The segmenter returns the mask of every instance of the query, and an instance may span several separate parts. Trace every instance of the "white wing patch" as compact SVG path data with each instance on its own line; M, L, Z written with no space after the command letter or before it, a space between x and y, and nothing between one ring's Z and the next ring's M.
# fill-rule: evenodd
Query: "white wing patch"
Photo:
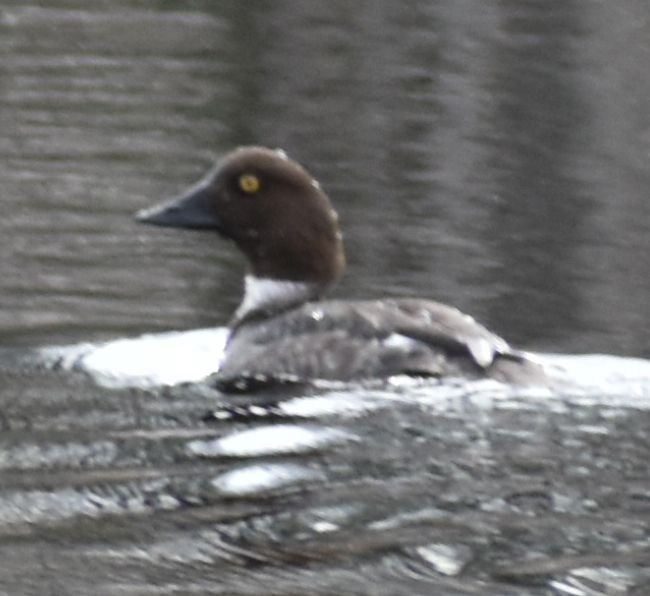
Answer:
M495 351L493 343L489 340L481 337L471 339L467 342L467 346L473 358L477 364L483 368L489 367L492 363L494 359Z
M472 338L467 341L467 346L475 362L484 369L489 367L493 362L496 354L509 352L510 348L506 341L496 336L489 337L491 338L481 337Z

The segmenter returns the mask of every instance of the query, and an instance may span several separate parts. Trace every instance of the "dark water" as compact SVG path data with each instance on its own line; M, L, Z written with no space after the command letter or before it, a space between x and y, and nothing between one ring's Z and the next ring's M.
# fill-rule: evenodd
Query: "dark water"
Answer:
M195 387L107 390L77 372L25 369L19 357L32 348L223 324L239 300L242 263L231 247L211 237L138 227L130 220L133 211L184 190L232 146L251 143L282 147L319 177L341 214L351 266L339 296L419 295L454 303L521 347L537 351L614 354L650 359L650 74L650 6L640 1L310 2L5 0L0 8L0 569L0 592L10 594L614 594L650 594L649 382L541 397L487 387L409 387L388 391L352 390L313 395L225 398ZM207 458L205 441L255 429L268 433L271 446L252 453L221 446ZM243 444L258 445L259 436L243 435ZM218 411L217 420L203 421L206 411ZM281 437L294 438L283 451Z

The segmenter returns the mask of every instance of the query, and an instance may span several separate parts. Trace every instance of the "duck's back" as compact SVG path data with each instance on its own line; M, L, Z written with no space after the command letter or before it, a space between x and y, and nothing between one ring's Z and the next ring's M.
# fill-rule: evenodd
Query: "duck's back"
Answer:
M240 324L234 329L215 380L222 386L248 388L252 384L264 384L276 381L302 382L316 379L344 381L384 378L399 375L438 377L456 376L482 378L486 376L516 384L544 384L546 379L542 368L519 352L512 350L505 341L456 309L436 302L416 299L310 302L276 315L253 318Z

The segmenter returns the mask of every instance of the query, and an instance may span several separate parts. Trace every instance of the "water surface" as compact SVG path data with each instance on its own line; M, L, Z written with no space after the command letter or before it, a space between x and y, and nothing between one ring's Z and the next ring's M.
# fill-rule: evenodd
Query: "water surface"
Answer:
M647 196L650 180L650 10L643 2L373 2L98 1L6 0L0 9L0 252L0 586L10 594L260 594L644 594L650 585L648 368L631 358L650 358L650 205ZM80 371L25 368L24 355L44 346L115 340L147 333L223 326L239 300L242 261L231 246L208 235L138 227L132 212L182 191L236 144L281 146L317 176L341 213L350 267L338 296L418 295L455 304L522 348L541 352L617 354L629 360L560 358L584 382L591 374L598 382L542 395L477 384L353 388L296 395L225 397L199 386L107 388ZM181 341L178 361L193 354Z

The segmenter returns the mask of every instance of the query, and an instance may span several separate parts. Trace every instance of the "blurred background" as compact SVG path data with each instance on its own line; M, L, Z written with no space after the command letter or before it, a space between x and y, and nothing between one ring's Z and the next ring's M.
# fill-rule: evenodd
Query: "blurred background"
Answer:
M337 294L351 297L423 295L459 306L510 340L529 349L575 353L600 352L649 357L650 265L650 9L644 1L511 0L416 2L145 0L5 0L0 8L0 252L0 342L26 346L112 338L146 332L224 324L240 298L242 263L232 247L216 237L139 227L132 220L133 211L182 192L234 146L253 143L282 148L312 171L329 193L341 215L349 259L349 272Z

